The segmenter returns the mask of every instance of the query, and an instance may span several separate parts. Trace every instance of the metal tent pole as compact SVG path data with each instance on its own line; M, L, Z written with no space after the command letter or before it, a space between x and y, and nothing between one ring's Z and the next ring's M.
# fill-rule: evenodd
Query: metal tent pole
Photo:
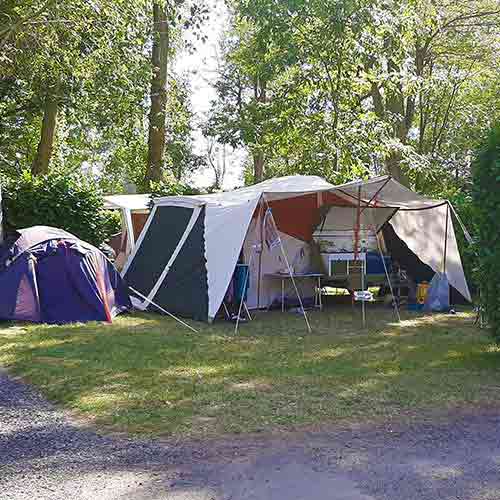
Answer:
M142 298L147 302L154 306L175 320L189 329L195 333L198 333L198 331L171 313L154 302L150 299L133 288L133 287L129 286L129 289L136 294Z
M449 214L450 210L449 209L449 203L447 203L446 207L446 212L445 233L444 249L443 254L443 274L446 275L446 264L447 256L448 232Z
M355 240L354 257L355 261L359 261L360 239L361 215L361 184L358 188L358 200L356 214L356 219L354 231ZM363 329L366 325L366 321L365 300L363 298L361 301L362 321ZM361 278L362 296L364 296L364 289L365 285L364 274L364 268L362 260L361 263Z
M396 314L398 322L401 322L399 307L398 303L397 303L392 284L388 271L387 267L380 242L377 233L375 219L373 213L372 214L373 228L377 242L377 246L379 251L379 254L382 260L385 274L386 275L390 290L394 307L394 310Z
M280 245L281 251L287 267L289 274L297 296L300 305L301 311L304 317L308 331L311 334L312 330L305 310L303 304L299 291L294 278L292 270L280 236L278 230L272 211L266 198L264 197L266 204L268 210L269 210L275 231Z
M259 219L258 219L260 227L259 228L260 241L259 244L259 255L258 270L257 293L257 309L260 309L261 290L262 270L262 255L264 247L263 246L263 226L264 222L263 211L263 205L261 201L259 201Z

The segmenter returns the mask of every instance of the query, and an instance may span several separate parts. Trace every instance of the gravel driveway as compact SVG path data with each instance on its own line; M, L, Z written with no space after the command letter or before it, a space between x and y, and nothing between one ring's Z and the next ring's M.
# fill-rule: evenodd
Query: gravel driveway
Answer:
M483 410L429 420L419 419L419 423L345 427L315 432L228 440L211 443L172 444L155 441L102 436L73 422L64 412L48 403L32 389L0 372L0 500L84 499L193 500L383 500L500 500L500 418L494 410Z

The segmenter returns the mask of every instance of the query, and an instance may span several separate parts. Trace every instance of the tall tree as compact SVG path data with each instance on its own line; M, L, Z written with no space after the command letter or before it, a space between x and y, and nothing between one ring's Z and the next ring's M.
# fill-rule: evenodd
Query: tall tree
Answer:
M148 160L143 182L145 189L152 182L157 182L162 179L165 163L165 148L168 140L166 136L167 92L167 81L169 61L173 55L175 47L174 40L178 39L182 30L190 30L195 33L198 40L204 41L206 37L201 32L201 24L207 20L208 9L205 3L186 0L153 0L152 18L153 22L151 58L152 73L151 82L148 140Z
M31 170L34 175L45 174L49 172L49 166L52 155L56 132L59 101L59 86L57 83L47 88L45 97L43 103L43 117L40 135L40 139L35 157L32 165Z
M148 162L145 177L145 183L148 184L152 181L157 182L161 180L164 163L164 156L166 136L165 131L167 84L168 65L170 46L169 24L166 4L157 0L153 4L153 35L151 55L152 75L151 82L149 124L148 149Z
M224 52L225 68L217 84L218 96L210 122L211 133L222 142L239 141L253 157L256 149L264 158L264 176L296 172L320 174L334 181L371 173L388 173L405 184L425 186L436 170L448 169L449 160L444 161L451 131L461 129L457 126L459 102L468 102L471 112L477 113L478 98L468 99L465 94L473 92L473 82L492 89L494 85L494 53L499 31L498 2L490 0L459 1L442 3L431 0L406 0L402 2L388 2L383 0L299 0L292 2L234 0L230 3L233 10L230 46ZM264 102L258 103L258 94L252 94L252 78L262 63L279 70L267 73ZM492 107L483 93L480 108Z
M145 33L144 16L145 0L107 0L62 2L58 0L48 1L40 4L31 0L16 2L8 1L0 23L11 27L3 30L2 46L3 51L0 57L0 147L1 169L10 172L30 168L34 174L45 173L52 164L72 168L91 158L98 151L88 152L87 146L113 131L117 136L123 129L124 122L139 109L145 93L140 89L146 60L144 56Z

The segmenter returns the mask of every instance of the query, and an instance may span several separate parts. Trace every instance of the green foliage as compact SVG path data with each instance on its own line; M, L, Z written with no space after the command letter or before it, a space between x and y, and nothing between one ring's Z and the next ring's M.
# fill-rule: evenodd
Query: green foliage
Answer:
M101 192L94 182L75 174L69 175L55 171L45 176L33 176L29 171L25 171L15 179L9 179L3 188L4 215L6 224L9 229L18 229L38 225L46 225L60 228L66 230L82 239L95 245L99 245L112 235L120 230L120 222L116 215L103 209L103 201Z
M218 95L204 132L222 143L244 147L253 158L260 154L265 160L265 177L296 173L321 175L332 181L378 173L389 173L424 192L438 185L443 190L451 179L470 176L470 156L480 136L500 114L498 87L498 62L496 41L500 27L498 4L490 0L461 0L445 3L423 0L388 2L384 0L295 0L291 2L277 2L273 0L231 0L231 27L221 47L222 63L216 88Z
M167 118L166 131L166 169L179 181L183 181L193 172L199 168L204 164L203 158L193 153L193 136L194 114L191 108L190 98L191 96L191 89L188 80L183 76L172 75L169 81L169 85L167 91L167 105L166 114Z
M491 330L496 339L500 342L500 124L490 131L488 138L483 147L478 153L473 166L474 188L474 199L477 215L478 242L479 254L479 276L481 288L481 298Z
M151 193L151 199L164 196L170 196L191 195L200 194L200 190L178 180L174 176L165 176L163 180L159 182L151 182L148 192Z

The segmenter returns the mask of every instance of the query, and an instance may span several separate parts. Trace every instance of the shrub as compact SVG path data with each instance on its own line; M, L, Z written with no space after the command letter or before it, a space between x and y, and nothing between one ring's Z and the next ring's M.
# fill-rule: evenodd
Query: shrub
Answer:
M149 192L151 195L151 199L166 196L193 195L202 193L196 188L181 182L170 176L165 176L164 180L157 182L152 182L149 188Z
M77 174L60 173L56 171L40 176L33 176L29 171L25 171L19 177L7 180L3 188L4 217L7 230L19 229L36 225L45 225L57 227L69 231L83 240L98 246L112 234L120 230L119 221L115 215L103 209L102 193L92 181Z
M485 144L478 153L473 164L473 179L474 183L473 198L477 215L479 262L478 274L481 290L481 301L490 328L496 339L500 341L500 125L491 130L491 131Z

